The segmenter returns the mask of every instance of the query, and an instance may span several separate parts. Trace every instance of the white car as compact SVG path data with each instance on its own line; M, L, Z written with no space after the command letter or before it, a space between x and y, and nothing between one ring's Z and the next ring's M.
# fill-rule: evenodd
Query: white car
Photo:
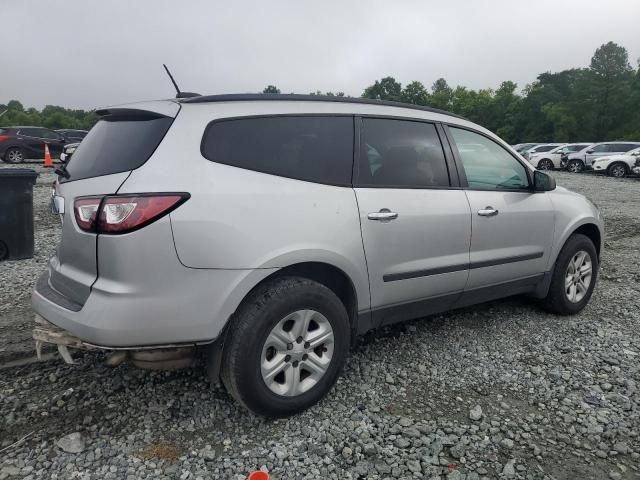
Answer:
M605 173L609 176L616 177L622 177L635 171L634 167L638 159L640 159L640 147L639 147L624 154L598 158L593 161L592 167L595 172Z
M574 143L572 144L567 144L556 147L548 151L530 153L528 160L531 165L540 170L548 170L561 168L561 156L567 154L579 151L591 145L591 143Z
M527 160L529 160L530 156L539 153L545 153L550 151L560 146L567 145L564 143L547 143L545 144L540 144L521 153L522 156Z

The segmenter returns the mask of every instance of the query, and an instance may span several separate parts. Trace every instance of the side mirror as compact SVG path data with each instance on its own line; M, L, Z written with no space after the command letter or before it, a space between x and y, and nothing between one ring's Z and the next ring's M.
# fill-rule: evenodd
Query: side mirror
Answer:
M586 153L590 154L594 152L594 149L588 149Z
M556 183L554 178L550 175L535 169L533 178L534 182L534 191L553 191L556 187Z

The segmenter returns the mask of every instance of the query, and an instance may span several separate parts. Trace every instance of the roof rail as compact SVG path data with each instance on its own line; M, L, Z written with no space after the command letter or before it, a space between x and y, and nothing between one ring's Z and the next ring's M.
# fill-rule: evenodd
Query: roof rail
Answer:
M269 93L261 94L251 94L225 94L200 96L179 100L183 103L203 103L218 102L241 101L311 101L326 102L349 103L397 107L431 112L450 116L466 120L467 119L459 115L435 108L399 102L355 97L349 97L318 95L286 94L273 94Z

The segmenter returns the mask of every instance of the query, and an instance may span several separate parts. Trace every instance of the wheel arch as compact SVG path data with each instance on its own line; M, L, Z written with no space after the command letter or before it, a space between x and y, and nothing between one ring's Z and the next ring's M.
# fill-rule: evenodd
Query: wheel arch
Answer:
M613 167L614 166L619 164L619 165L623 166L624 170L625 170L625 174L629 174L630 173L630 169L627 163L623 161L619 160L617 160L612 162L607 165L606 169L607 175Z
M206 366L209 377L212 381L217 382L219 377L222 361L222 352L229 327L233 320L235 311L260 287L264 284L279 278L296 276L312 280L324 285L335 293L345 306L349 318L351 334L351 343L354 343L358 333L367 329L369 325L364 326L359 324L367 320L359 314L358 301L359 297L356 285L350 276L342 269L333 264L321 261L308 261L295 263L276 269L266 276L261 275L258 281L248 288L231 313L227 318L215 341L205 347ZM367 295L365 303L370 303Z

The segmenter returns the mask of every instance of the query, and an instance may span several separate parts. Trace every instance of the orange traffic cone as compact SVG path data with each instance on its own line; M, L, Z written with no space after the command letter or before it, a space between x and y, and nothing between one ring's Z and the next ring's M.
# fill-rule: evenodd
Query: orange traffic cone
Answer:
M271 478L270 477L268 473L261 470L251 472L247 478L247 480L268 480Z
M45 143L44 152L44 167L49 168L53 168L54 166L52 159L52 158L49 151L48 144Z

